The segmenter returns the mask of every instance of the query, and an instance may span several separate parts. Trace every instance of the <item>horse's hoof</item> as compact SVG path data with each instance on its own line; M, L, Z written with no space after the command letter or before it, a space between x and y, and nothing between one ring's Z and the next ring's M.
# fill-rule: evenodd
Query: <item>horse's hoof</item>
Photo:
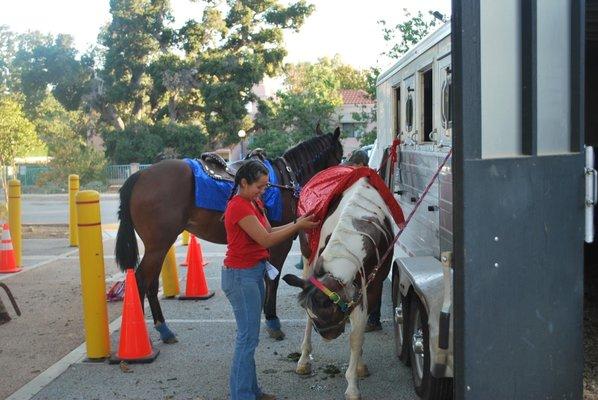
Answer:
M285 337L285 335L280 329L276 330L268 328L266 328L270 338L272 338L278 341L280 341L284 339Z
M159 332L161 340L166 344L173 344L178 342L178 341L175 335L168 327L166 323L159 323L155 325L155 329Z
M166 344L173 344L178 343L178 339L174 336L161 340Z
M363 366L358 366L357 369L357 376L360 378L364 378L370 376L370 373L368 368L366 364L361 365Z
M296 373L300 375L310 375L311 373L311 364L309 363L305 363L307 364L298 364L296 368Z
M363 398L359 395L349 395L345 394L345 399L348 400L360 400Z
M372 323L368 322L365 327L364 332L369 332L378 331L382 330L382 326L380 322L376 323Z

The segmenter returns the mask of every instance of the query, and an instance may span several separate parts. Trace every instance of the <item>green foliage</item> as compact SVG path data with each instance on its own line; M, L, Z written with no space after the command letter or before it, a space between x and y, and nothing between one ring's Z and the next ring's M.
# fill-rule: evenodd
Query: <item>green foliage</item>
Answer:
M7 166L13 165L15 157L25 154L40 145L35 129L35 125L27 119L22 107L21 103L15 96L0 96L0 165Z
M68 35L57 35L55 39L50 35L45 35L35 32L18 36L18 49L11 63L11 74L14 74L14 80L20 83L12 89L20 91L26 96L26 102L27 110L32 111L45 99L49 86L54 97L68 110L76 110L80 106L83 96L89 91L89 82L91 78L91 71L76 58L77 54L72 37Z
M160 50L168 48L173 36L172 32L167 25L172 19L168 0L110 0L110 11L112 19L108 27L101 35L100 42L106 49L104 60L104 69L101 74L104 81L106 100L123 114L127 114L136 120L141 118L152 87L152 81L147 73L147 68L152 58L156 56Z
M385 41L389 42L393 45L387 52L381 53L393 59L398 59L430 32L436 25L449 21L445 18L441 21L435 18L433 12L429 11L428 15L424 15L420 10L414 17L405 7L404 9L405 21L397 24L393 27L388 27L385 20L377 21L382 27Z
M48 165L49 171L42 174L38 180L38 185L48 185L64 188L68 181L68 174L79 174L82 184L94 181L105 181L104 173L106 162L103 152L97 150L87 145L84 139L86 134L86 123L85 114L78 111L67 111L51 94L41 101L34 114L34 120L39 137L47 145L48 153L52 158Z
M342 104L340 89L368 89L370 76L368 71L361 71L342 63L339 56L333 58L323 58L314 63L302 63L285 66L285 80L287 91L278 93L275 99L259 102L259 111L256 121L256 132L250 148L263 147L269 154L280 154L281 147L285 149L302 141L313 135L316 124L320 121L321 129L325 132L329 132L339 123L337 113Z
M103 153L81 143L73 142L66 142L63 146L55 151L54 156L48 164L49 170L41 174L37 182L37 186L43 186L50 185L65 189L68 184L68 177L71 173L79 175L82 186L91 182L106 182L105 171L107 163Z
M158 161L163 154L168 154L172 157L198 157L205 149L207 141L207 134L198 126L165 122L161 122L155 125L144 123L131 124L125 131L113 130L105 133L104 137L106 148L106 154L114 164L127 164L133 162L146 164Z
M249 145L249 149L261 148L265 150L268 158L275 158L280 156L287 150L294 145L289 135L284 132L278 131L271 130L260 132L251 137L251 141Z
M70 143L77 143L81 145L85 145L85 121L84 114L78 111L68 111L51 95L47 95L30 115L35 124L38 136L45 144L48 150L48 155L55 156L59 150Z

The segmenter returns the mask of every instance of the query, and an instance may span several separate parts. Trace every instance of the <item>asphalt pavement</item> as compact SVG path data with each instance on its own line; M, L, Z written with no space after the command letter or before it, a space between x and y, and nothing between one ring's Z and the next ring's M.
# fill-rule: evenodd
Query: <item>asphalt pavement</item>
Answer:
M68 224L68 209L69 211L68 195L64 194L49 195L25 194L22 197L21 211L23 224ZM102 224L113 224L118 222L117 215L118 207L119 203L118 194L100 194L100 208Z
M34 376L27 372L32 380L11 396L8 400L23 399L187 399L222 400L227 398L227 380L235 333L235 324L230 306L220 289L220 267L224 254L224 246L202 242L205 260L210 263L205 269L208 286L217 293L211 300L184 302L169 299L161 301L167 321L178 336L179 343L172 345L162 344L148 319L148 328L152 341L161 353L152 364L130 365L126 372L118 366L105 363L92 363L85 361L85 348L83 344ZM299 350L304 328L304 313L296 301L297 290L282 283L278 293L278 313L287 337L282 342L269 339L263 328L256 356L258 377L264 390L277 394L279 399L342 399L346 385L344 374L349 358L348 333L333 341L325 342L317 335L313 334L313 374L307 377L294 374L295 363L288 357ZM411 387L410 371L399 363L394 355L390 304L389 300L390 286L387 282L384 293L383 318L383 331L365 334L364 357L372 375L360 381L364 399L388 400L399 399L417 399ZM118 348L120 320L120 310L110 309L112 351ZM298 247L296 243L284 267L283 273L298 273L294 266L299 259ZM31 278L65 263L58 258L54 263L29 272ZM59 338L54 337L51 330L36 339L51 348ZM179 268L180 287L184 292L186 268ZM179 261L185 257L186 247L178 247L176 253ZM104 253L109 261L112 249L107 246ZM111 279L123 278L116 273ZM82 330L80 321L74 326ZM24 272L20 279L28 277ZM78 331L80 338L84 332ZM107 244L115 242L108 239Z

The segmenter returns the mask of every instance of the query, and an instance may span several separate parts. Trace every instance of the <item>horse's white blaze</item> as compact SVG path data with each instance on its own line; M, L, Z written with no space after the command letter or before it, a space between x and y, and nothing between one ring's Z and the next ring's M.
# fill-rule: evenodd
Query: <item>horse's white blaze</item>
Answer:
M343 193L343 197L334 213L326 219L322 227L318 252L324 245L325 238L330 234L330 239L322 254L324 269L345 284L352 282L358 270L363 268L363 262L366 256L366 251L363 244L364 237L369 240L368 235L355 229L352 222L356 219L370 218L377 222L376 227L384 227L384 219L390 214L386 205L377 190L370 186L365 178L361 178Z

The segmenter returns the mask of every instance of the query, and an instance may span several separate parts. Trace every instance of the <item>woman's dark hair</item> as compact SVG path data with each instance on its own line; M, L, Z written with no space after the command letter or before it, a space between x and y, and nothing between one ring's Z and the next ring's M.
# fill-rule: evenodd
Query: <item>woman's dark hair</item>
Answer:
M265 165L259 160L252 159L244 162L241 167L237 171L235 177L234 185L228 198L227 203L232 199L236 193L242 179L246 180L249 185L257 181L263 176L269 174L269 171ZM260 210L263 214L265 213L260 206ZM221 220L224 220L224 213L221 218Z
M267 168L261 161L252 159L245 161L241 167L237 171L235 177L234 185L230 195L228 199L229 201L235 195L239 185L242 179L246 180L249 185L259 180L262 176L270 174Z

